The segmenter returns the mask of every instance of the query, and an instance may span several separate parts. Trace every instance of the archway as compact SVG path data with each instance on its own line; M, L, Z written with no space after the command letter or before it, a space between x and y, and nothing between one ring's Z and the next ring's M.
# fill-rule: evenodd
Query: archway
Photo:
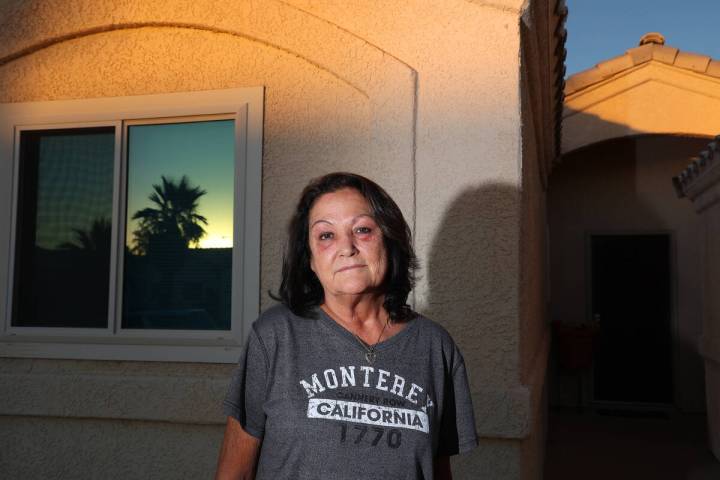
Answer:
M578 391L575 379L556 375L550 403L561 405L653 404L667 409L676 407L684 411L704 410L703 369L696 347L701 324L700 274L701 260L696 244L700 228L699 218L693 214L691 206L678 201L671 180L708 141L705 137L658 135L640 135L599 142L567 154L551 176L548 200L550 243L551 319L567 324L589 324L599 322L593 366L581 373L582 388Z
M597 284L600 280L593 265L603 256L596 251L613 234L617 243L638 241L639 235L665 236L668 280L664 293L649 294L663 299L667 313L659 313L670 332L654 333L669 340L672 345L663 355L671 357L655 361L668 365L665 373L676 379L663 387L672 394L655 398L631 394L596 395L602 388L592 374L584 379L582 403L594 399L674 405L684 410L700 411L704 409L702 366L697 350L697 342L701 328L698 239L700 222L689 206L679 205L671 181L720 129L720 63L707 56L682 51L666 45L662 34L651 33L643 36L638 47L570 77L566 82L563 127L562 156L551 176L548 203L551 250L551 314L553 319L566 323L600 323L600 338L607 342L607 330L630 329L634 321L626 319L614 327L609 319L604 324L599 304L602 294ZM614 369L621 370L632 357L633 346L627 345L628 358L620 361ZM624 299L627 312L631 310L637 293ZM641 377L626 366L624 373ZM647 293L649 278L640 289ZM609 267L613 256L601 262ZM630 275L631 267L629 263L625 270L619 269ZM653 308L659 303L648 300ZM620 379L622 371L613 375ZM642 311L652 311L648 305Z

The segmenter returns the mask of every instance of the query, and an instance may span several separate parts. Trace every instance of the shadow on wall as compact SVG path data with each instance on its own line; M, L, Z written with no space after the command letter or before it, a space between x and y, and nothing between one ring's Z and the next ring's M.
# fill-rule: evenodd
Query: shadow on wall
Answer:
M518 251L518 218L520 195L515 186L500 184L488 184L473 188L468 188L458 195L448 208L433 240L426 270L429 290L426 307L422 313L442 323L452 334L474 372L471 378L487 387L486 382L493 378L493 386L510 382L517 373L517 327Z
M658 115L658 105L631 104L626 107L627 111L633 113L627 115L628 120L633 121L634 125L614 122L593 114L571 108L566 106L563 112L562 143L562 156L572 154L580 149L598 144L605 141L614 140L640 135L663 135L696 138L711 139L720 132L720 124L712 118L708 118L707 112L700 111L691 116L687 111L684 116L674 112L669 116ZM704 122L697 122L696 118L708 119ZM687 117L694 121L689 122ZM648 129L647 126L656 127ZM699 151L692 154L698 155ZM676 171L673 175L680 173Z

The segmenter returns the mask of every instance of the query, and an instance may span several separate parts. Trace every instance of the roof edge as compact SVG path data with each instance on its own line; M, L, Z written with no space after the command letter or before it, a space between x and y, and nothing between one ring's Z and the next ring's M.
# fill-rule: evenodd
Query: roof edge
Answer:
M698 156L693 158L690 164L678 175L672 178L673 185L679 198L688 197L692 200L708 188L711 183L715 183L715 178L720 171L720 136L718 134Z
M656 35L662 38L660 34L653 32L643 36L640 45L629 49L623 54L601 62L593 67L570 76L565 82L565 96L571 95L600 82L637 66L654 61L713 77L720 78L720 61L715 60L708 56L690 52L685 52L671 46L667 46L652 36Z

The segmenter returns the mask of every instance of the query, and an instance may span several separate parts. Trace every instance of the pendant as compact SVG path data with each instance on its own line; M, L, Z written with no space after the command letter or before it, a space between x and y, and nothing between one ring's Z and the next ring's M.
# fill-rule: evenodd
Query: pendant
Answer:
M367 361L369 364L373 364L375 360L376 356L377 355L373 352L375 351L368 351L367 353L366 351L365 357Z

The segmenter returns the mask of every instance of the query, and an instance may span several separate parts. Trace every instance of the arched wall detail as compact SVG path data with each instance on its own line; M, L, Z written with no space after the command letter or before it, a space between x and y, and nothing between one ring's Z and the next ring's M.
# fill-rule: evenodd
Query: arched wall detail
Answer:
M372 113L371 136L374 153L383 157L391 155L395 162L404 157L414 166L416 123L417 72L411 66L361 37L336 24L282 1L242 2L218 0L209 9L206 4L182 0L157 3L79 1L69 5L59 0L19 2L0 23L0 71L13 61L64 42L105 33L144 28L178 29L230 35L271 48L300 59L351 87L366 99ZM18 101L1 97L0 101ZM147 92L129 92L136 95ZM4 82L0 74L0 85Z
M365 89L366 85L359 85L351 79L343 77L341 73L336 72L308 57L277 44L266 41L241 32L220 29L205 25L173 23L165 22L145 22L143 23L136 23L105 25L64 34L58 37L54 37L29 46L0 58L0 68L10 62L50 47L70 40L74 40L93 35L97 35L114 31L144 28L173 28L204 31L214 33L225 34L256 42L268 47L273 48L302 59L315 67L328 73L354 89L365 97L370 97Z
M264 85L266 89L265 141L263 159L263 221L274 228L263 228L262 289L267 292L279 274L272 252L281 251L285 218L300 187L297 178L310 178L331 170L350 169L377 179L397 179L389 189L415 229L417 73L414 68L343 27L280 1L242 2L219 0L209 5L180 0L158 3L78 1L72 4L52 0L44 2L19 2L0 22L0 102L10 102L132 95ZM103 86L98 77L111 77L123 67L122 58L112 57L133 46L144 49L145 66L136 79L123 72L123 81ZM198 52L211 52L217 64L198 62ZM242 52L261 52L244 67ZM32 80L43 77L48 88L32 87ZM59 70L72 75L70 83L55 75ZM201 63L201 72L192 69L193 62ZM88 51L97 52L88 64ZM171 53L173 65L166 59Z
M0 67L6 63L57 43L84 36L115 30L148 27L167 27L195 29L238 36L270 46L299 57L320 68L329 72L368 95L372 95L382 82L368 75L368 67L381 65L387 70L393 63L395 68L406 71L413 77L417 74L413 68L384 50L338 25L281 1L272 1L275 8L261 8L253 2L216 1L211 11L204 5L178 0L157 5L133 5L125 3L80 1L69 7L58 2L21 2L14 13L7 16L0 24ZM20 27L25 31L18 35Z

